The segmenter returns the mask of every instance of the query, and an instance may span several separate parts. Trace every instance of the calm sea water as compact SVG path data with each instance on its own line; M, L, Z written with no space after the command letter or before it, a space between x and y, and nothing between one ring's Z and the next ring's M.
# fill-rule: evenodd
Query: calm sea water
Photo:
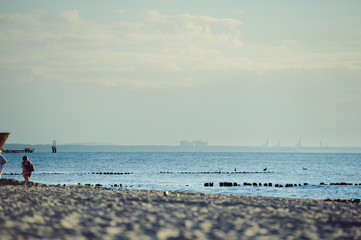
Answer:
M361 198L361 153L211 153L207 152L193 153L171 153L119 152L99 153L87 152L71 153L59 152L55 154L50 153L36 152L27 155L35 165L35 170L32 181L48 184L101 184L105 187L111 187L115 184L122 184L123 188L130 189L140 189L197 192L257 196L270 196L315 199L348 199ZM23 154L4 154L8 162L4 168L3 178L11 178L23 181L21 174L21 163ZM259 186L244 186L244 182L261 184L272 183L273 187ZM240 186L221 187L219 182L237 182ZM275 184L301 184L302 186L282 188L275 187ZM353 185L342 186L329 184L343 182L352 183ZM214 182L214 187L204 187L205 182ZM319 185L322 181L326 185ZM309 184L304 186L304 182Z

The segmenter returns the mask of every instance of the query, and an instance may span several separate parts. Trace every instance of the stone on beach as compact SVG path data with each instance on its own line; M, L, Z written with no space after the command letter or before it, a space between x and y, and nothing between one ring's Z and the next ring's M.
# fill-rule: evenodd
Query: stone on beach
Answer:
M361 209L358 203L297 199L262 197L254 197L196 193L170 192L164 196L164 191L132 190L53 186L34 183L25 184L19 181L3 179L0 182L0 196L2 200L0 204L0 233L1 239L175 239L270 239L345 239L361 239L361 221L360 217Z

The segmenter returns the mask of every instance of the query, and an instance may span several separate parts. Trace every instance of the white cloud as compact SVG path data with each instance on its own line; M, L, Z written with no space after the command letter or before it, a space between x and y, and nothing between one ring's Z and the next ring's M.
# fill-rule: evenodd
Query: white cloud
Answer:
M360 53L324 53L320 54L308 52L306 47L293 40L288 40L267 45L251 44L243 44L241 37L243 22L235 19L210 17L187 14L165 15L157 11L150 10L141 14L133 14L130 21L123 10L118 10L120 21L108 24L104 24L81 18L78 9L61 12L60 17L52 17L40 12L36 12L24 15L17 13L1 17L3 27L0 31L1 50L0 61L1 65L11 71L15 68L23 73L28 71L29 76L19 76L18 79L38 79L62 81L89 81L109 85L130 85L138 87L187 86L197 86L207 81L204 73L215 72L220 74L232 72L236 74L244 70L252 70L257 71L302 68L332 68L336 67L358 69L361 65L360 61L361 57Z
M73 10L69 11L65 11L61 13L61 16L65 19L70 22L75 22L80 20L79 11L77 10Z
M7 32L3 29L0 36L4 48L10 49L9 54L1 55L1 63L14 64L30 73L35 78L42 77L47 80L72 79L76 82L80 79L103 82L103 78L100 74L108 75L107 81L120 84L132 82L136 85L153 85L144 83L148 81L154 81L156 85L169 85L165 81L153 78L146 73L140 74L139 72L148 71L157 76L195 70L194 64L206 60L208 54L223 45L240 45L239 35L241 22L230 19L220 19L204 16L195 16L187 14L165 16L156 11L149 11L140 16L136 21L121 21L106 25L87 20L81 19L78 9L61 13L61 17L67 21L58 20L49 24L35 24L45 17L37 14L25 15L15 14L1 17L11 23ZM183 85L174 81L169 84Z
M29 14L25 14L15 13L8 15L4 15L0 16L0 19L3 23L8 24L25 24L29 25L38 24L42 21L40 19L44 16L42 12L36 11L36 12Z

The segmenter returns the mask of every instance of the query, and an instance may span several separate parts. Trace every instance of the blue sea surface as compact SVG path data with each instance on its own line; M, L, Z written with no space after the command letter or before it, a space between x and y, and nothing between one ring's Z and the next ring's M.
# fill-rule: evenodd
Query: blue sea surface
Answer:
M49 184L101 184L105 187L114 188L114 184L122 184L122 188L129 189L139 189L196 192L256 196L268 196L313 199L350 199L361 198L361 176L360 172L361 160L361 153L305 153L223 152L176 152L172 153L166 152L61 152L55 153L36 152L27 154L36 167L31 181ZM3 153L8 162L4 168L3 178L9 178L23 180L21 173L22 154L16 153ZM227 187L219 186L224 182L237 183L237 186ZM329 185L333 183L352 183L352 185ZM257 186L244 186L245 182L253 184L257 182ZM204 183L214 183L213 187L205 187ZM285 187L287 184L298 184L293 187ZM265 183L272 183L272 187L264 186ZM278 184L284 187L274 187Z

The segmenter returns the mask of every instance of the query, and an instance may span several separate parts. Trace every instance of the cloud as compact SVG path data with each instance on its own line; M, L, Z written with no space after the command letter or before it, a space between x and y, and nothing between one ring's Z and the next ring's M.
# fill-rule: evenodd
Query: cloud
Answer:
M92 81L109 84L128 84L136 86L165 85L183 85L181 78L177 81L165 81L159 79L168 77L172 73L188 72L191 76L199 64L224 45L241 46L239 35L242 22L230 19L222 19L205 16L197 16L188 14L172 15L163 15L157 11L150 10L141 14L133 21L122 20L109 24L102 24L81 18L78 10L69 10L61 13L59 18L47 23L44 14L35 13L23 15L17 13L1 17L9 24L1 32L2 49L8 49L7 54L0 55L0 60L3 66L16 66L28 72L27 78L63 81ZM117 13L125 14L123 10ZM184 79L191 78L184 75Z
M175 86L190 87L199 86L211 80L207 77L213 73L220 74L231 74L236 75L243 71L263 71L300 68L325 68L336 67L359 69L361 65L360 60L360 53L310 53L305 46L293 40L262 45L255 43L243 44L242 33L243 22L236 19L187 14L166 15L154 10L137 13L129 13L118 9L119 21L106 24L81 18L81 13L77 9L62 12L59 16L51 16L39 11L28 14L15 13L1 16L2 27L0 31L0 63L7 73L27 80L94 82L106 85L128 85L138 87L158 87Z
M45 17L44 13L40 11L35 11L35 12L27 14L14 13L9 15L1 15L0 17L0 21L4 24L24 24L29 25L40 24L42 19Z
M79 11L77 10L73 10L69 11L65 11L61 13L61 16L65 19L70 22L75 22L80 20Z

